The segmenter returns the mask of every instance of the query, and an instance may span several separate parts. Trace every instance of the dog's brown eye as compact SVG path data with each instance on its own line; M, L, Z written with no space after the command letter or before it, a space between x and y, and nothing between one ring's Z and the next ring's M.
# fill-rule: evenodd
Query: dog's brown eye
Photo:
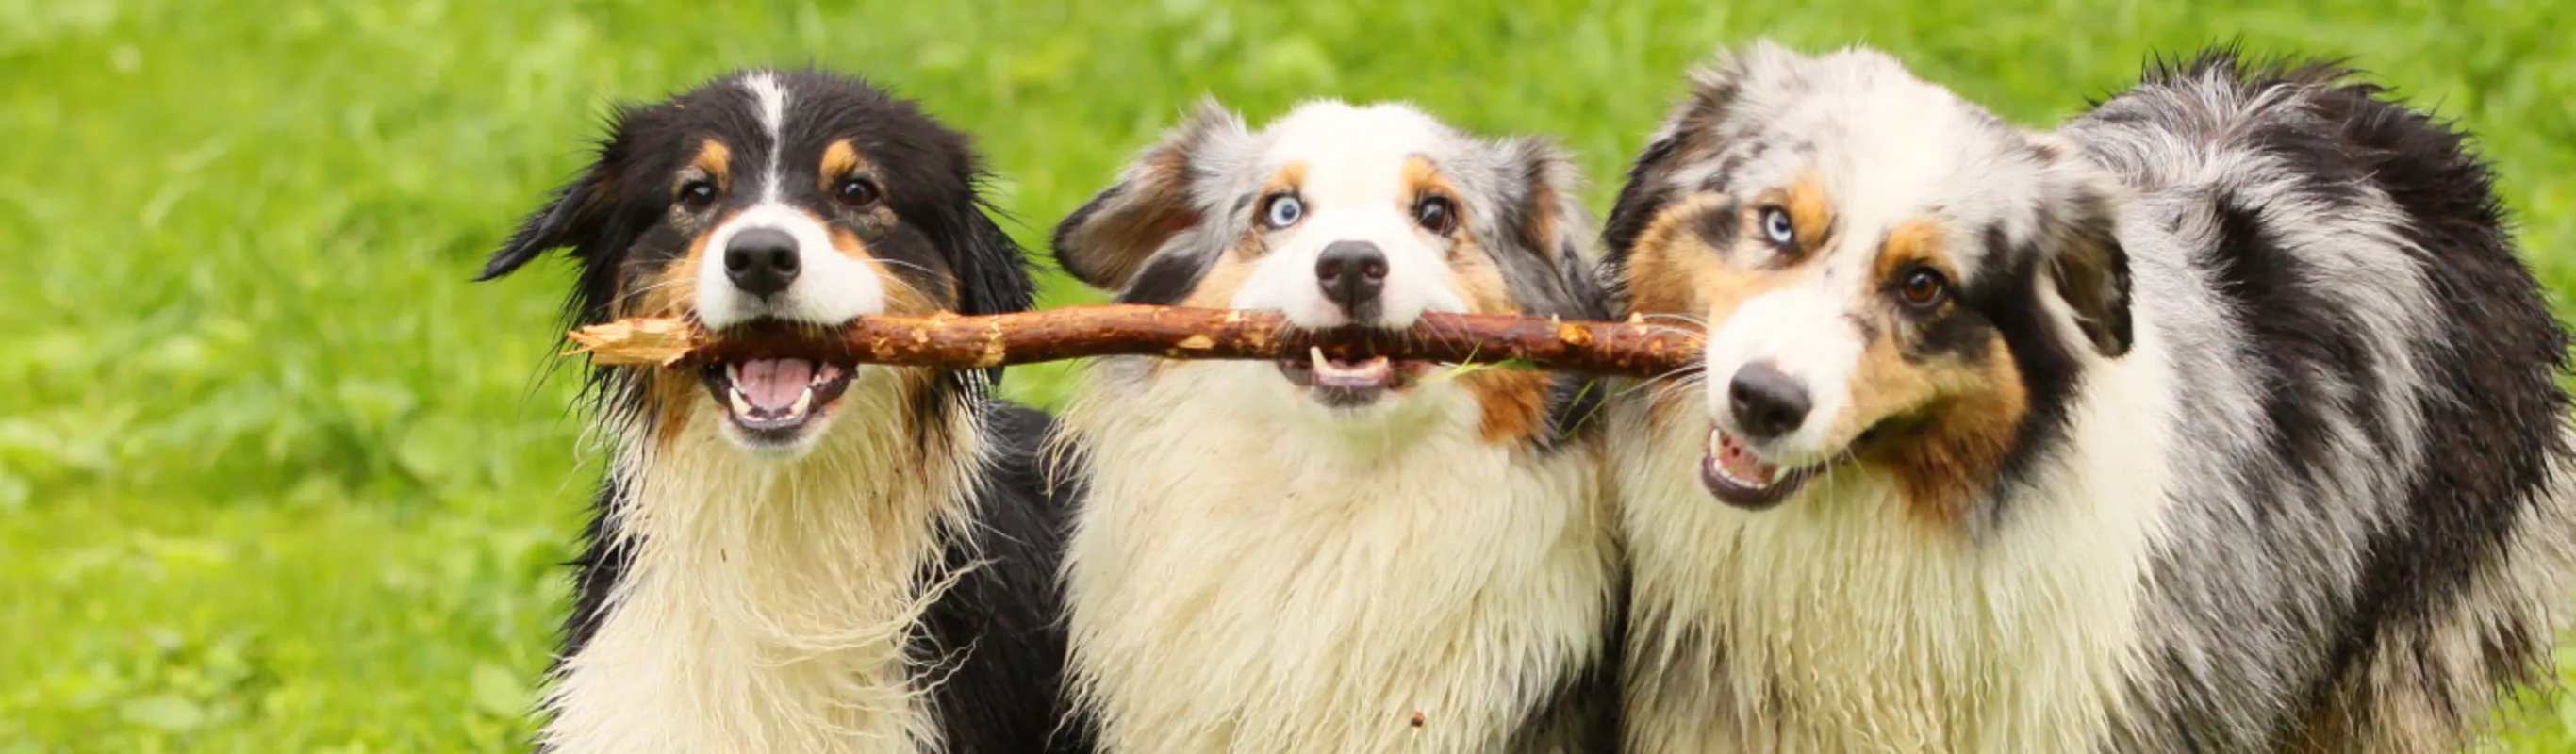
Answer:
M879 198L878 186L865 179L852 177L843 180L835 186L835 199L848 207L864 207L874 204Z
M681 185L677 193L677 200L684 206L692 210L702 209L714 203L717 196L716 187L711 182L704 180L690 180Z
M1434 234L1446 235L1454 230L1457 222L1455 205L1450 199L1440 196L1430 196L1422 199L1415 208L1415 219L1418 225Z
M1927 308L1939 304L1947 294L1947 280L1941 273L1929 267L1915 267L1904 274L1900 282L1899 294L1907 304L1919 308Z

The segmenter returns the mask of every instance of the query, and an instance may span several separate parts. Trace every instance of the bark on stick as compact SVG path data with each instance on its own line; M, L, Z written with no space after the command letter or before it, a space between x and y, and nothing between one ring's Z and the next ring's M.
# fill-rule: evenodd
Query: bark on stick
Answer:
M763 358L802 358L827 362L921 366L960 370L1112 355L1145 355L1179 359L1281 360L1310 358L1316 349L1329 359L1356 360L1374 356L1445 363L1494 365L1653 379L1696 364L1704 335L1695 329L1640 321L1600 322L1489 315L1431 313L1407 330L1352 328L1309 330L1291 328L1277 312L1111 304L994 315L869 316L839 328L757 325L712 333L683 318L634 318L581 328L570 335L594 364L690 368L708 363Z

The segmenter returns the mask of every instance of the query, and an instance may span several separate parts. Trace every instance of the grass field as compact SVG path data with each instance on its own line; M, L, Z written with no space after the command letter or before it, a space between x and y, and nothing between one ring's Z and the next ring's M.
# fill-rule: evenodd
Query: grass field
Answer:
M0 752L447 752L514 748L566 594L559 569L598 459L579 453L566 381L549 361L561 265L487 286L465 283L516 217L574 168L608 101L658 96L739 64L819 64L873 75L983 138L1017 234L1032 244L1186 103L1209 92L1261 119L1304 97L1409 98L1473 130L1558 133L1592 173L1595 210L1679 86L1679 71L1719 44L1766 34L1806 48L1866 41L2022 123L2052 124L2130 78L2146 55L2241 36L2253 50L2353 54L2384 81L2476 129L2501 170L2533 261L2562 293L2576 285L2576 57L2576 5L2552 0L2417 0L2206 7L2149 1L1531 2L1507 11L1467 2L1218 4L1197 0L1019 5L961 1L860 5L368 0L262 6L228 0L0 0L0 576ZM2576 705L2522 715L2513 750L2576 752ZM1062 394L1059 368L1015 371L1010 393L1043 404ZM1048 304L1091 297L1050 279Z

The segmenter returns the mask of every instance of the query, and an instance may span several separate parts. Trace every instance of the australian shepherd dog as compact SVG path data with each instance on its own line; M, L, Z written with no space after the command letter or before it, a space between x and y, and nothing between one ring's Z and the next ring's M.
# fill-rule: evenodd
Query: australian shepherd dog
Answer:
M2568 397L2558 385L2567 339L2509 240L2489 172L2456 131L2329 64L2249 64L2229 50L2151 68L2144 81L2054 132L2026 132L1866 49L1807 57L1766 43L1719 56L1645 148L1605 225L1606 258L1627 310L1708 327L1704 370L1690 380L1629 393L1611 433L1633 579L1626 735L1635 751L2426 751L2462 746L2523 683L2544 678L2569 596Z
M1072 467L1087 489L1078 505L1065 563L1075 695L1098 720L1104 750L1126 752L1585 751L1600 731L1614 677L1605 671L1617 584L1611 523L1586 420L1601 395L1579 378L1395 360L1333 361L1319 355L1276 362L1198 362L1127 356L1091 362L1063 423ZM1567 160L1539 139L1485 140L1461 133L1408 106L1311 102L1258 132L1213 103L1202 107L1057 228L1055 253L1066 270L1126 302L1282 311L1295 328L1408 327L1428 311L1598 317L1588 232Z
M1046 749L1062 715L1055 695L1064 651L1053 588L1059 526L1030 463L1048 420L990 397L995 374L772 359L710 365L697 373L637 368L594 369L595 427L612 454L576 573L575 603L544 710L540 747L562 752L1022 752ZM551 249L568 247L580 270L567 310L577 324L631 316L686 316L714 330L765 320L828 326L869 314L990 313L1027 310L1034 294L1023 253L987 216L968 138L868 84L822 73L757 70L730 75L664 102L620 111L591 166L532 215L489 263L484 279L509 273Z

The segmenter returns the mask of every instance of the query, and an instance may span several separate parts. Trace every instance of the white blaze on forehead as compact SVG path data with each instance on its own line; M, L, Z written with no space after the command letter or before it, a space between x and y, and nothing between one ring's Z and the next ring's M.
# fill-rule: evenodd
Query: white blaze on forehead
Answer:
M772 201L776 200L780 158L783 151L783 134L787 92L783 84L779 82L773 73L764 71L748 75L742 84L754 99L759 119L771 142L764 177L764 199Z
M1406 162L1417 157L1435 160L1447 131L1429 115L1399 103L1358 107L1330 100L1304 104L1269 129L1272 140L1262 159L1263 170L1274 172L1295 164L1302 167L1297 192L1307 213L1259 264L1231 304L1236 307L1281 310L1298 326L1323 327L1347 324L1347 317L1322 294L1314 269L1324 248L1340 240L1374 243L1387 260L1388 272L1381 296L1383 325L1406 326L1427 311L1463 312L1468 308L1462 295L1452 288L1444 252L1415 227L1411 219L1412 190L1405 180Z
M1709 412L1720 425L1734 431L1728 388L1737 372L1747 365L1766 362L1807 389L1811 403L1807 420L1797 430L1762 448L1770 460L1792 466L1813 463L1836 449L1824 447L1836 417L1849 405L1853 378L1865 348L1856 325L1847 316L1850 305L1846 298L1820 283L1809 283L1759 295L1745 302L1711 334L1705 351Z
M1266 154L1265 163L1274 167L1298 161L1307 164L1306 190L1332 191L1363 195L1391 196L1402 188L1402 165L1410 156L1428 155L1438 149L1443 129L1439 123L1421 111L1399 104L1380 104L1363 107L1328 101L1307 104L1297 108L1269 130L1276 136Z

